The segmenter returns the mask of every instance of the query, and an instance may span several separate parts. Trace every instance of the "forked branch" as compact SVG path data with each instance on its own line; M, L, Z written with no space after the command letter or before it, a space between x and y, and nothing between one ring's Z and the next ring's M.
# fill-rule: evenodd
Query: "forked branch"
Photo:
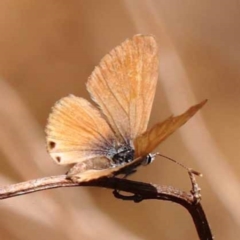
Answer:
M196 197L191 193L187 193L178 189L168 186L158 186L154 184L145 183L112 177L113 178L104 178L87 182L79 183L75 183L70 180L66 179L66 175L60 175L58 176L54 176L37 179L6 186L0 187L0 199L4 199L12 197L49 189L63 187L76 187L85 186L98 187L102 187L115 190L114 193L115 197L120 198L124 200L132 200L136 202L144 200L153 199L171 201L179 204L186 208L191 215L195 224L200 240L212 240L213 238L209 225L204 212L200 203L196 203ZM134 194L131 196L126 196L122 195L117 191L122 191Z

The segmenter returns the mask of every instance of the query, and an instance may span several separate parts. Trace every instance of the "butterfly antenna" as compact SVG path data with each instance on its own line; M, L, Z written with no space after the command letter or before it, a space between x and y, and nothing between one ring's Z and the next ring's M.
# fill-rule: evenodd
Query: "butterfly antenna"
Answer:
M201 173L197 171L187 167L181 163L171 158L161 154L158 152L154 154L154 158L155 156L159 156L169 160L177 164L188 171L190 173L194 174L194 175L202 177L203 176L202 173Z
M201 189L198 185L194 175L202 177L202 174L199 172L187 167L181 163L171 158L166 156L159 153L157 153L151 156L153 160L155 156L160 156L173 162L177 164L183 168L187 170L189 175L192 187L191 192L193 196L193 204L198 204L200 202L201 198Z

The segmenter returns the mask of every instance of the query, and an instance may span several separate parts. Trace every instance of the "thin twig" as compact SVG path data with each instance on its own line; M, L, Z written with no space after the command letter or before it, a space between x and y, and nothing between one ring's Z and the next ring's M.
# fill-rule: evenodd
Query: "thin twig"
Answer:
M204 212L200 203L196 203L194 195L169 186L159 186L152 184L133 181L125 179L115 178L116 177L108 178L104 178L87 182L79 183L75 183L70 180L66 179L66 175L60 175L58 176L54 176L37 179L15 184L6 186L0 187L0 199L4 199L12 197L49 189L63 187L91 186L92 187L102 187L120 191L123 191L134 194L133 196L124 196L115 191L114 192L115 197L120 198L124 200L132 200L136 202L149 199L154 199L170 201L177 203L181 205L186 208L191 215L195 224L200 240L212 240L213 238L209 225Z

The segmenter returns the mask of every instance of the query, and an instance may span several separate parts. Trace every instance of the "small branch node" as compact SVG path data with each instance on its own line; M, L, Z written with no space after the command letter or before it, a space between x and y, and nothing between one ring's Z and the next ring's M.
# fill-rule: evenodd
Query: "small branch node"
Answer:
M200 203L201 199L201 189L198 184L195 177L197 175L197 176L201 176L201 174L195 174L197 173L194 170L190 169L189 170L189 176L191 181L192 187L191 191L190 191L194 198L193 204L195 205L199 203Z

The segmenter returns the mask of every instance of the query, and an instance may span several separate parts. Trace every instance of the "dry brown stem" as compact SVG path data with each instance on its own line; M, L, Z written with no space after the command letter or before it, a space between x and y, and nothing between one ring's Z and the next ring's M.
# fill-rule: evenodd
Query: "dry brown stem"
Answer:
M54 176L37 179L32 180L11 185L0 187L0 199L4 199L16 196L18 196L38 191L62 187L77 187L81 186L102 187L111 189L115 190L114 193L115 197L120 198L124 200L132 200L136 202L139 202L143 200L152 199L171 201L179 204L186 208L191 215L194 222L200 239L203 240L208 240L213 239L211 231L204 212L200 203L196 203L194 195L169 186L158 186L154 184L145 183L133 181L125 179L115 178L104 178L87 182L81 183L75 183L70 180L66 179L66 175L61 175L57 176ZM131 196L126 196L122 195L117 191L122 191L134 194Z

